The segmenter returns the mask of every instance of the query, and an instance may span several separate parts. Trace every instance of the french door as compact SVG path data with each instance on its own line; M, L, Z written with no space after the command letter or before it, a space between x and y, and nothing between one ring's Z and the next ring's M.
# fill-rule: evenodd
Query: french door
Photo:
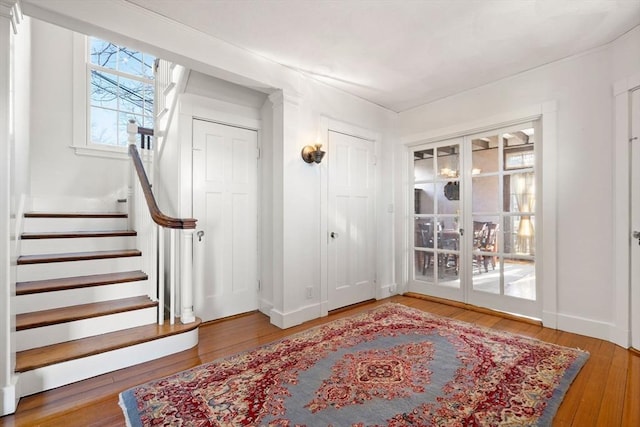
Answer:
M410 195L414 212L410 240L413 244L413 255L409 275L409 287L411 291L535 318L541 318L540 292L536 282L536 163L538 152L536 123L528 122L515 126L413 147L410 167L414 180Z

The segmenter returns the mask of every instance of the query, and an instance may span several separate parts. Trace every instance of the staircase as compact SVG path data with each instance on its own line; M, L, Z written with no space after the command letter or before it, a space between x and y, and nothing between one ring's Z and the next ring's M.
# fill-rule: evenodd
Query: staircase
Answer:
M24 231L21 237L21 255L17 261L16 295L13 306L16 314L16 371L19 375L20 395L25 396L185 350L197 345L199 321L185 325L179 323L158 325L157 318L158 302L148 296L155 296L155 285L151 284L146 273L141 271L142 253L136 249L136 232L128 229L128 215L121 213L38 213L25 213Z

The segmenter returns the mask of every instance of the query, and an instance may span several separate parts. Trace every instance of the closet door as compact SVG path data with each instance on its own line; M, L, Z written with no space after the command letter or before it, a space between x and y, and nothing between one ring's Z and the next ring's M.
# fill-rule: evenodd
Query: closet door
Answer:
M375 278L376 272L374 259L375 253L375 181L374 142L337 132L329 131L328 140L328 233L328 309L331 310L375 298Z
M204 239L194 238L195 249L202 252L203 265L196 266L202 269L204 281L194 288L194 313L204 321L213 320L258 309L258 282L257 191L257 131L199 120L193 120L193 212L198 221L198 231L204 231Z

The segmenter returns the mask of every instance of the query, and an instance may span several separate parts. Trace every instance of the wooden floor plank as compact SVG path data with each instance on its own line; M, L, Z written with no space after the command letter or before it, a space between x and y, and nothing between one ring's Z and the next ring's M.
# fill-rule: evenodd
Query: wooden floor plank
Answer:
M601 426L616 426L621 425L627 381L627 362L629 355L627 351L618 346L610 344L613 348L609 371L603 388L604 392L602 397L598 415L596 425Z
M626 426L640 426L640 356L634 355L628 358L628 365L625 396L624 401L624 405L621 425Z
M590 348L591 356L573 383L561 405L553 425L578 427L573 420L585 418L579 413L592 406L599 409L588 414L595 419L589 425L636 427L640 425L640 359L628 351L599 340L588 339L579 335L544 328L532 329L530 324L504 321L500 317L487 314L480 316L461 314L469 310L412 298L398 296L319 319L283 331L270 324L268 318L260 313L254 313L222 322L205 324L200 327L198 347L173 355L22 399L15 415L0 418L0 424L26 426L71 427L93 425L125 425L122 411L118 405L118 393L142 383L243 351L247 350L337 318L354 314L371 308L385 302L394 301L443 316L473 318L477 324L492 324L494 328L536 337L545 341L572 347L584 346ZM592 388L606 389L606 393L599 395L587 391ZM620 382L620 373L626 368L626 381ZM600 420L614 423L619 420L619 424L599 424ZM590 382L594 378L600 378L601 383ZM622 405L613 401L622 400ZM605 368L598 365L608 363Z

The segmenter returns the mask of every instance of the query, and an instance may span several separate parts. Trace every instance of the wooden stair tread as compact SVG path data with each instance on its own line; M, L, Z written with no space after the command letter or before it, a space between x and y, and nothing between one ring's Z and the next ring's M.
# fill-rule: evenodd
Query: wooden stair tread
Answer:
M16 372L23 372L55 364L98 354L182 333L190 331L199 327L201 320L197 317L195 322L185 325L178 322L173 325L167 323L163 325L154 324L141 326L82 339L65 342L23 351L16 353Z
M103 237L108 237L135 236L137 235L136 231L130 230L117 230L113 231L77 231L55 232L23 232L20 239L45 239L68 238L80 238Z
M18 266L19 265L47 263L75 261L127 257L141 256L141 252L139 250L131 249L125 250L94 251L90 252L67 253L57 254L47 254L25 255L19 257L17 261Z
M146 280L149 277L143 272L138 270L123 272L91 275L70 277L16 283L16 295L21 295L80 288L113 284Z
M24 215L25 218L126 218L129 216L125 213L117 212L78 212L74 213L54 212L26 212Z
M114 300L71 306L16 315L16 331L63 323L118 313L152 307L156 307L158 303L149 299L147 295Z

